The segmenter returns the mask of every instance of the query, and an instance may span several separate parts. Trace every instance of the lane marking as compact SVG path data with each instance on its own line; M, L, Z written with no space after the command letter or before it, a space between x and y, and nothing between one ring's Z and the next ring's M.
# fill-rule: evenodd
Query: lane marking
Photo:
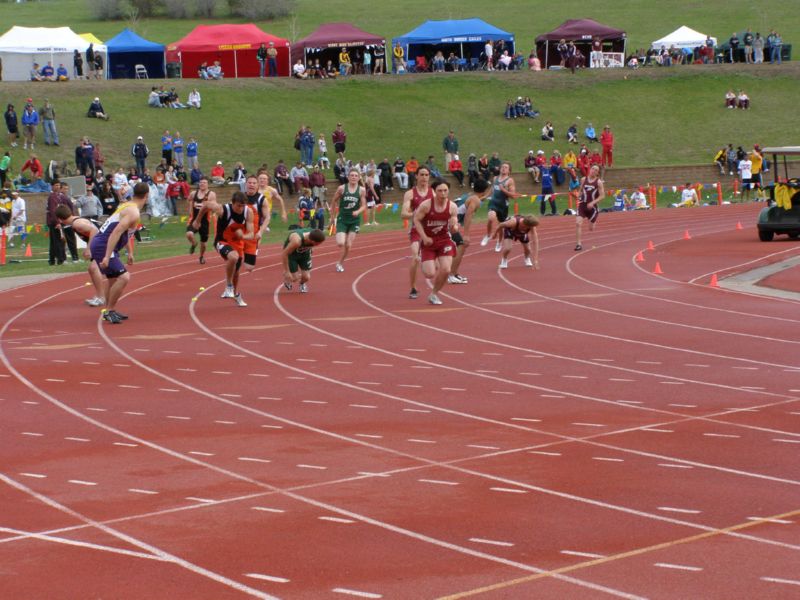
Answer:
M84 443L89 442L92 440L85 438L73 437L69 436L71 437L66 437L63 439L70 441L82 442Z
M675 464L663 463L658 463L658 466L668 468L690 469L693 469L694 467L690 465Z
M608 425L603 424L593 423L577 422L573 422L572 425L579 426L591 427L595 427L599 428L601 427L605 427Z
M492 394L503 395L515 395L515 392L507 391L496 390L492 390L491 392Z
M31 432L22 432L21 435L37 437L43 437L44 435L43 433Z
M620 382L633 382L637 381L635 379L625 378L608 378L609 381Z
M262 377L264 378L269 377L271 376L267 374L257 373L248 373L248 376L255 377Z
M542 421L541 419L532 418L512 417L511 419L512 421L516 421L531 422L538 423Z
M413 388L421 388L422 386L423 385L415 384L398 384L397 383L398 387Z
M566 555L582 557L591 558L605 558L606 555L585 552L566 550L561 550L560 553Z
M787 443L800 444L800 440L796 439L791 439L773 438L773 442Z
M784 519L780 519L765 517L747 517L747 520L764 522L780 524L793 524L793 521Z
M124 411L123 414L134 416L145 416L145 413L136 411Z
M661 506L657 509L666 512L671 512L685 514L699 514L703 511L692 509L685 509L681 508L664 506Z
M674 430L669 429L657 428L653 427L650 427L646 428L642 428L641 431L649 432L664 433L674 433Z
M424 483L428 483L437 485L456 486L460 485L460 483L451 481L441 480L428 479L422 478L417 481Z
M48 477L47 476L47 475L35 473L23 472L18 474L27 477L40 479Z
M368 434L356 433L355 436L364 438L373 439L382 439L383 437L382 435L372 434Z
M699 567L685 565L681 565L668 563L660 563L653 563L655 567L671 569L678 570L683 570L693 572L698 572L703 570L703 568Z
M613 462L624 462L624 459L607 457L592 457L592 460L602 461Z
M77 485L90 486L94 486L99 485L95 482L88 481L82 480L72 479L67 482L72 483Z
M526 490L509 488L499 487L490 487L489 490L499 492L505 493L526 494L529 492Z
M532 450L534 451L530 451L527 453L534 454L548 456L562 456L562 454L558 452L540 451Z
M245 462L269 463L273 462L272 461L268 459L264 459L251 457L238 457L237 460Z
M767 582L781 583L786 584L792 585L796 585L800 586L800 580L795 580L779 578L769 577L761 577L760 579Z
M682 404L672 403L674 404L670 404L667 406L682 408L697 408L697 405L691 404Z
M422 439L414 438L410 438L406 440L409 441L407 442L426 444L436 444L437 442L438 441Z
M235 421L221 420L216 420L213 422L217 424L228 425L235 425L236 423Z
M170 393L178 393L181 391L180 390L172 388L158 388L158 391Z
M250 508L253 510L274 513L285 513L286 511L282 509L267 507L255 506Z
M376 409L379 407L376 405L356 404L349 404L350 407L360 408L371 409Z
M357 384L375 386L383 385L380 383L382 382L365 381L356 381Z
M337 517L329 516L321 516L317 519L321 520L345 524L352 524L356 522L354 520Z
M130 447L138 447L138 444L126 442L113 442L113 445L117 446Z
M171 415L167 415L166 419L167 418L169 419L180 420L191 420L191 417L185 416Z
M215 454L206 452L198 451L188 451L188 455L189 454L200 456L209 457L215 456Z
M325 470L329 467L317 465L301 464L299 464L295 465L299 468L311 469L320 470Z
M737 439L742 437L739 435L731 434L709 433L703 433L703 436L709 437L722 438L735 438Z
M146 495L156 495L160 493L152 490L148 490L136 488L129 488L128 490L129 492L141 494Z
M100 382L88 381L80 381L79 384L86 385L90 385L97 386L101 385Z
M311 400L303 400L300 402L304 403L319 404L325 404L329 403L327 401Z
M431 410L423 409L419 409L405 408L404 407L403 412L424 413L431 413Z
M332 592L342 594L372 599L379 599L384 597L380 594L355 590L347 588L342 588L338 587L332 589Z
M448 391L463 392L467 390L464 388L443 387L442 387L440 389L443 391Z
M514 545L513 543L509 542L500 541L481 538L469 538L469 541L476 543L486 544L491 545L506 547L513 547Z
M257 573L245 573L244 576L255 579L277 583L287 583L291 581L286 578L268 575Z
M495 446L484 445L474 444L468 444L467 447L479 449L494 450L500 450L500 448Z
M211 499L195 497L187 497L184 499L188 500L205 504L215 504L216 502L215 500Z

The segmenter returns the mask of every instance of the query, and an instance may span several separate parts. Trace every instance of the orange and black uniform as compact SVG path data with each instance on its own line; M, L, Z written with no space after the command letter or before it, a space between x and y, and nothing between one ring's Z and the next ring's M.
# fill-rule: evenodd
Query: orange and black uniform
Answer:
M247 196L248 207L253 211L253 222L254 232L257 232L260 226L261 217L264 205L266 200L263 194L257 192L254 196ZM259 239L244 240L244 262L249 265L254 266L256 263L256 259L258 252Z
M190 199L190 213L187 227L187 231L194 231L192 224L203 207L203 203L206 197L199 197L199 192L195 190ZM201 242L206 243L209 237L209 215L207 212L200 223L197 233L199 233Z
M230 204L223 205L223 212L217 223L217 231L215 241L215 246L222 258L226 260L231 251L236 251L239 256L237 263L237 270L243 261L245 241L237 236L236 233L239 229L246 233L246 221L247 213L251 210L247 205L241 215L233 211Z

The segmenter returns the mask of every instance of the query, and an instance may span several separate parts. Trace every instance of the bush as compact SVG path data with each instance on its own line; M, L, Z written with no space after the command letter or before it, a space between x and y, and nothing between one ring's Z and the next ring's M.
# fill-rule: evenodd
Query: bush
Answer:
M88 5L90 13L96 20L115 20L123 17L127 8L127 2L124 0L88 0Z
M164 7L166 14L171 18L180 19L193 18L197 11L197 3L190 0L164 0Z
M293 11L295 2L292 0L229 0L229 4L231 15L245 18L251 20L267 20L287 16Z
M149 17L154 14L157 4L157 0L128 0L128 3L132 9L135 9L135 13L138 18Z
M197 6L196 11L198 16L210 18L214 16L217 2L214 0L197 0Z

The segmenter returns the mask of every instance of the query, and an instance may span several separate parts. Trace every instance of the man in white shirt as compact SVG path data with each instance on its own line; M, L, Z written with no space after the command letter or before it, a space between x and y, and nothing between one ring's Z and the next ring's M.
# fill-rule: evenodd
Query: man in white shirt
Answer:
M633 210L646 210L650 208L647 202L647 197L643 192L642 188L639 188L631 195L630 199L633 204Z
M299 59L293 67L293 74L296 78L303 79L307 79L306 69L302 62L303 61Z
M9 247L14 247L12 240L16 234L22 234L26 233L26 224L27 220L26 213L26 201L21 197L17 191L11 192L12 198L10 223L9 224L9 234L7 240Z
M673 204L670 206L677 207L691 207L699 204L699 200L697 195L697 191L687 182L684 188L681 193L681 200L678 204Z
M295 167L292 168L289 175L295 191L297 191L305 187L309 187L309 178L308 173L302 163L298 162Z
M219 61L215 61L213 65L207 67L207 74L210 79L218 80L223 78L223 74L221 66Z
M738 169L740 174L742 187L742 198L749 200L750 198L750 190L752 186L752 166L751 155L747 154L744 159L739 162Z
M103 209L102 204L98 197L94 193L91 187L87 187L86 194L77 198L75 205L78 210L81 217L92 219L97 219L99 215L103 215Z

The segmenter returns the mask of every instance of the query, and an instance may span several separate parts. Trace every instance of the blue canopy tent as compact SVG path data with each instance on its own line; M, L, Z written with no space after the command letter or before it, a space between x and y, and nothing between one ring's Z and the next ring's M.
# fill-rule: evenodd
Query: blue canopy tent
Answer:
M393 38L393 46L399 43L405 54L405 61L410 62L415 61L417 56L422 55L429 59L440 49L446 56L451 52L455 53L458 57L466 59L471 58L478 59L483 51L486 41L490 40L494 41L503 40L509 53L514 53L514 35L499 29L477 18L459 20L427 21L412 31L398 38Z
M132 31L126 28L113 38L106 42L108 57L107 73L109 78L117 79L126 78L135 78L135 66L141 63L146 69L150 78L165 78L165 46L144 39Z

